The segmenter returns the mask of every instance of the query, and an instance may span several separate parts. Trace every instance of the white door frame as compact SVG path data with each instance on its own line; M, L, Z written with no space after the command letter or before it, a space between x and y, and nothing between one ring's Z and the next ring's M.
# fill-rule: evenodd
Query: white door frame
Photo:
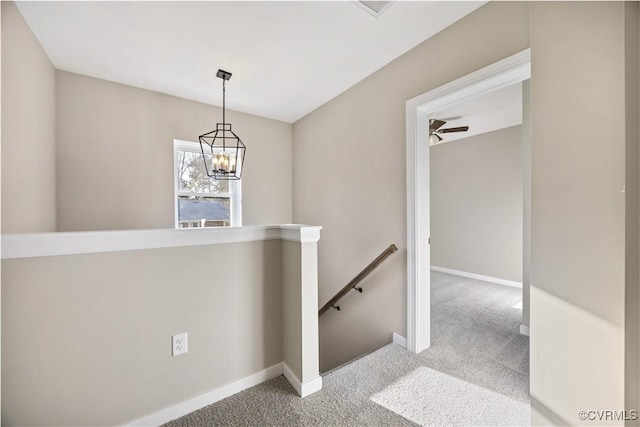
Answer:
M531 75L531 61L530 48L411 99L406 102L406 148L407 180L407 349L415 353L421 352L430 346L430 251L428 240L430 235L429 154L428 125L429 114L462 101L529 79Z

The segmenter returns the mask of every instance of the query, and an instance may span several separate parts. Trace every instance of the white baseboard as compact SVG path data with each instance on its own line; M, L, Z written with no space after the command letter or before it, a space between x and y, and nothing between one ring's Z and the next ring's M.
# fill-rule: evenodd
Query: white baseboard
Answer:
M393 333L392 343L393 341L393 343L406 349L407 347L407 342L406 338L399 335L395 333Z
M446 273L464 277L471 278L492 283L514 287L522 289L522 283L514 281L476 274L442 267L435 266L431 265L431 270Z
M320 375L316 378L312 380L305 383L302 383L288 366L287 364L283 362L283 374L301 397L305 397L320 390L322 387L322 378Z
M279 363L264 370L252 375L208 392L206 393L137 420L124 424L127 426L158 426L178 418L242 391L283 374L283 363Z
M526 326L522 324L520 326L520 334L527 336L529 336L529 326Z

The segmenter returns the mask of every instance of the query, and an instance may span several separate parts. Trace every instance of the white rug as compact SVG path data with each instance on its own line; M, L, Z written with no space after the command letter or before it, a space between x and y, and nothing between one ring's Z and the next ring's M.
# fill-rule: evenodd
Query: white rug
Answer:
M372 401L422 426L442 426L446 425L471 426L489 425L494 426L528 426L530 422L530 410L529 405L475 385L426 367L420 367L371 397Z

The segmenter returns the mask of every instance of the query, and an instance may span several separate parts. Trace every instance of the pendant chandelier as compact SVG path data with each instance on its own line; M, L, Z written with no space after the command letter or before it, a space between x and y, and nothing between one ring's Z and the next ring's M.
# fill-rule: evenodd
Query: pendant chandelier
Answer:
M216 129L212 131L199 136L199 138L205 166L206 174L210 177L217 180L238 180L241 178L246 148L244 144L238 136L232 131L230 123L226 123L226 118L225 111L226 107L225 102L226 81L230 79L232 74L223 70L218 70L217 77L222 79L223 87L223 108L222 113L223 122L216 124Z

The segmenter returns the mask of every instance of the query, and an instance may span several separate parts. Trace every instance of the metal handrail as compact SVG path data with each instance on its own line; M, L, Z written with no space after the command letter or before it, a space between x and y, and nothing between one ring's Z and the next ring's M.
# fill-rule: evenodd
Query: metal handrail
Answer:
M327 302L319 311L319 316L321 316L327 312L331 307L339 311L340 307L335 304L351 290L356 290L362 293L363 289L357 285L391 255L397 251L398 249L395 244L392 244L379 255L357 275Z

